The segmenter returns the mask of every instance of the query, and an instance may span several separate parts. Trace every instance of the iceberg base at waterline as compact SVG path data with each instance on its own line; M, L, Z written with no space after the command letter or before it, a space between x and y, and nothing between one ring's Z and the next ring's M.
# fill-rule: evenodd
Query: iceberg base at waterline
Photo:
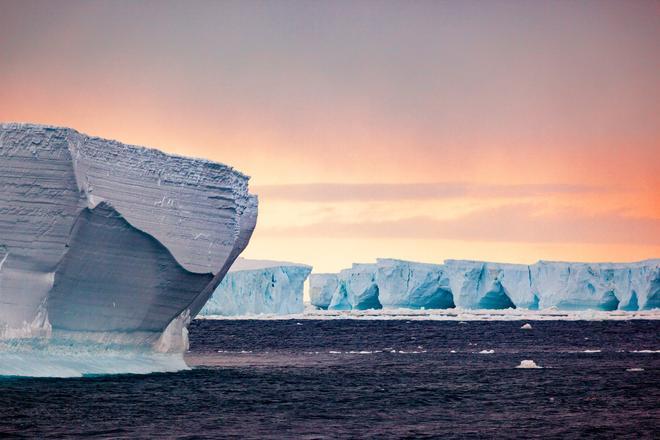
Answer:
M68 339L22 339L0 343L0 376L55 377L63 378L113 374L145 374L157 372L173 372L190 369L186 364L183 352L161 353L144 347L93 343L73 343Z

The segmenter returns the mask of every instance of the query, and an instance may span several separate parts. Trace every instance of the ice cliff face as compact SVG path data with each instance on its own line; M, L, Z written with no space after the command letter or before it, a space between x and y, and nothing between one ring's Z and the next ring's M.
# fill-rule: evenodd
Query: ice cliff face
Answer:
M327 273L321 273L317 274L311 274L309 278L309 283L310 301L312 305L320 309L328 309L338 285L338 278L337 274Z
M451 308L455 307L447 273L441 265L419 263L413 264L404 261L388 259L379 259L377 265L377 278L380 289L380 294L379 298L383 306L389 308L397 308L401 307L418 309L423 308Z
M303 293L304 283L312 270L311 266L289 263L239 259L232 267L201 311L199 315L222 315L226 316L272 314L290 314L303 312Z
M310 279L310 294L312 304L320 308L344 310L372 308L385 308L440 309L457 307L465 309L494 309L521 308L534 310L554 307L565 310L580 310L591 309L608 311L617 310L633 311L660 307L660 260L650 260L634 263L570 263L542 261L532 265L505 264L473 261L448 260L443 264L430 264L380 258L376 264L358 264L337 274L311 274Z
M642 262L627 264L577 264L540 262L530 267L531 276L534 281L535 292L539 298L539 304L541 308L552 306L569 310L587 308L606 310L630 310L651 309L660 307L660 260L650 260Z
M67 128L12 123L0 125L0 339L40 337L103 341L120 341L165 351L184 349L186 344L185 323L196 315L247 243L256 223L257 199L248 193L248 177L224 165L207 161L167 155L159 151L88 136Z
M338 286L336 291L332 297L328 308L332 310L347 310L354 309L358 310L373 309L380 309L382 307L378 299L379 291L376 281L376 265L372 264L353 264L352 268L341 271L338 276Z

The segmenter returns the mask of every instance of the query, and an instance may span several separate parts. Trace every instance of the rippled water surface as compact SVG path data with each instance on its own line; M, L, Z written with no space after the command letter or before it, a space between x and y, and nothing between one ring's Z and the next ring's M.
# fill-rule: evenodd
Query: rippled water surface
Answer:
M520 330L522 322L363 321L359 320L206 321L195 321L191 328L191 350L186 359L195 368L177 373L56 379L0 378L0 436L34 437L91 436L114 438L338 438L374 437L381 438L441 437L446 438L656 438L660 428L660 321L532 321L533 330ZM520 369L515 367L528 358L542 369Z

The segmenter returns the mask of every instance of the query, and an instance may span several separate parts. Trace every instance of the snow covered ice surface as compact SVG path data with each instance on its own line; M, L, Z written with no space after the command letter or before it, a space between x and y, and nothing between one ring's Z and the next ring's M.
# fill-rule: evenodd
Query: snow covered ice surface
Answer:
M304 283L312 270L311 266L293 263L259 260L250 260L239 258L233 265L204 307L200 312L200 316L217 315L229 316L242 315L283 314L302 313L304 309L303 296Z
M660 305L660 259L630 263L574 263L541 261L531 265L509 264L459 260L448 260L443 264L420 263L390 259L378 259L375 264L357 264L336 274L311 274L310 279L310 295L312 304L320 309L337 310L391 309L399 308L414 309L437 309L492 310L515 309L535 310L552 309L571 311L593 310L606 311L636 311L657 309Z
M71 129L29 124L0 124L0 312L0 374L33 374L28 359L40 359L40 375L48 375L49 364L53 374L75 375L84 373L169 371L185 367L181 357L188 344L187 327L249 241L256 222L258 200L248 192L248 177L228 166L204 160L168 155L158 151L85 135ZM95 352L118 353L111 362L91 364Z

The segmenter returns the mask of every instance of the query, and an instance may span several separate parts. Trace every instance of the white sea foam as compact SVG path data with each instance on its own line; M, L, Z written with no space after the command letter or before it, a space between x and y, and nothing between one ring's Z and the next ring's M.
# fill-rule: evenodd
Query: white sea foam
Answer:
M625 370L628 372L637 372L644 371L644 369L643 368L639 368L635 367L636 368L629 368Z
M478 353L480 354L494 354L495 352L495 351L491 349L492 350L483 350Z

